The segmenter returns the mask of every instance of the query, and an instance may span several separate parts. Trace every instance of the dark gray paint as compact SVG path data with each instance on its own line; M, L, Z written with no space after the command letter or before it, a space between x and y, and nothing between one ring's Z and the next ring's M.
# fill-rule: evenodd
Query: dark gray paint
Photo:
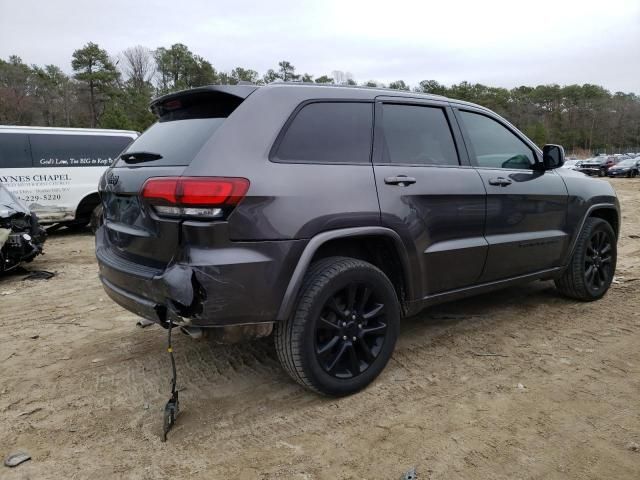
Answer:
M443 105L452 120L455 108L474 108L501 121L528 143L540 161L542 152L512 125L484 108L435 96L360 88L275 84L259 88L242 86L236 96L245 99L201 149L189 166L176 168L118 167L109 170L99 185L108 216L96 239L100 272L108 294L126 308L158 322L172 314L177 321L205 326L266 322L285 318L293 309L303 276L314 253L325 241L343 237L383 235L394 240L408 287L404 312L415 313L425 306L519 282L557 275L567 263L584 219L596 209L609 208L619 217L618 202L610 185L567 169L539 172L478 169L471 167L463 133L455 120L450 122L460 157L460 167L423 167L379 164L379 131L375 131L371 165L333 165L276 163L269 160L270 151L280 132L299 104L313 100L353 100L375 102L389 101ZM246 177L252 182L248 194L226 222L181 222L159 219L134 199L148 177L169 175ZM386 184L384 178L401 175L413 176L417 182L408 186ZM495 175L508 176L513 182L507 187L491 187L487 181ZM129 198L129 208L119 206L115 198ZM234 87L226 86L224 92L235 96ZM116 184L108 182L109 175L118 175Z

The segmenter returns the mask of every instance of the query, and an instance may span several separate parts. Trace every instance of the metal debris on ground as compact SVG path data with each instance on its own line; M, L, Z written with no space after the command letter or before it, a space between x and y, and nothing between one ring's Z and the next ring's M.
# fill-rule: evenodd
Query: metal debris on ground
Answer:
M34 271L30 271L28 275L23 278L22 280L47 280L53 277L58 273L56 272L51 272L43 270L36 270Z
M411 469L404 473L402 477L401 476L401 480L417 480L416 468L412 467Z
M145 328L154 324L155 322L145 319L140 319L136 322L136 326L140 327L141 328Z
M15 467L26 461L30 460L31 456L25 452L17 452L7 456L4 461L4 465L8 467Z

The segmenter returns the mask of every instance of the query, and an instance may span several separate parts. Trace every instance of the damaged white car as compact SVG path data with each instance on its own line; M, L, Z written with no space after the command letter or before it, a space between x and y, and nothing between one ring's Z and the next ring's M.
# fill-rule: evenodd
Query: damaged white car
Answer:
M29 262L42 253L43 245L46 238L46 232L39 224L36 215L30 212L27 206L8 190L0 184L0 274L14 269L24 262Z

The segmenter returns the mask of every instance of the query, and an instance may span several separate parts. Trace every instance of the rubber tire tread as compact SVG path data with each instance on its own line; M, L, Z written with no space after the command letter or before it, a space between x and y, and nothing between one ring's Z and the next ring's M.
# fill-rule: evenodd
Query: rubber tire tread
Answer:
M594 296L589 290L585 283L584 270L584 257L590 237L595 229L603 226L608 230L613 239L615 250L615 234L610 224L604 220L596 217L587 218L580 234L573 254L569 265L561 277L555 280L556 288L564 295L582 301L592 301L597 300L603 296L608 291L608 287L602 294ZM613 268L615 274L615 262Z
M302 364L303 332L315 299L323 288L342 272L355 268L362 268L369 269L387 278L383 272L372 264L361 260L348 257L336 257L324 258L312 263L304 277L296 309L294 313L289 319L276 323L274 330L274 338L277 355L285 371L299 384L321 395L328 395L316 381L305 374ZM399 310L399 306L397 302L395 307ZM390 281L389 286L394 289Z

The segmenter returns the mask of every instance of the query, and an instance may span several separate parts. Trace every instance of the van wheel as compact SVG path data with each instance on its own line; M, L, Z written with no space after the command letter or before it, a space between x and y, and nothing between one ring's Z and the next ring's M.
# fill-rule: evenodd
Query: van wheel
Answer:
M615 273L617 254L616 237L611 225L600 218L590 217L586 221L578 239L572 258L568 267L561 277L555 281L556 286L561 293L569 297L584 301L592 301L601 298L609 289Z
M100 204L94 208L91 214L90 222L89 222L91 230L94 235L99 227L103 224L103 208L101 204Z
M280 362L293 379L302 385L319 393L332 396L345 396L363 389L379 375L391 357L397 339L400 317L399 303L393 286L385 274L372 264L360 260L344 257L328 257L312 264L304 279L296 310L288 320L277 323L275 329L275 343Z

